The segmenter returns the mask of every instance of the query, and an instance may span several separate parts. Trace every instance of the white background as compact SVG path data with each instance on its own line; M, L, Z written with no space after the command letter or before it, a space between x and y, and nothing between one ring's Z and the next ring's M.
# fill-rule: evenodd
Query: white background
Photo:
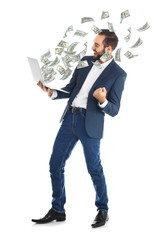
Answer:
M161 100L160 53L160 6L158 0L148 1L107 1L103 0L97 1L89 1L85 0L77 1L30 0L26 1L14 0L1 2L0 26L1 35L0 42L1 79L0 90L1 117L0 132L1 141L0 160L0 182L1 186L0 223L2 239L66 239L81 239L85 238L94 239L100 239L105 237L110 240L117 239L131 240L135 239L161 239L160 229L161 203L160 184L161 180L160 169L161 156L160 152L161 120L160 106ZM52 223L45 225L35 225L31 222L31 218L39 218L44 216L51 206L51 185L48 165L54 140L60 125L59 121L67 100L51 101L46 94L39 89L32 78L27 60L27 56L38 58L49 48L53 51L68 26L79 24L81 17L92 17L96 19L100 19L102 11L109 11L112 20L119 23L120 13L126 9L130 10L131 18L125 20L120 27L125 27L125 37L128 33L127 29L130 25L137 29L148 21L151 27L145 32L139 34L144 44L134 51L140 55L136 58L129 60L122 56L122 61L119 65L127 72L128 76L124 90L119 114L114 118L107 115L101 149L101 157L107 183L109 199L109 210L110 220L108 225L98 229L91 229L91 224L97 212L94 204L95 194L90 177L87 171L81 145L78 143L66 165L66 183L67 201L66 205L67 221L62 223ZM138 33L133 36L133 43L138 39ZM66 85L68 81L63 81L62 86ZM53 80L52 87L56 85Z

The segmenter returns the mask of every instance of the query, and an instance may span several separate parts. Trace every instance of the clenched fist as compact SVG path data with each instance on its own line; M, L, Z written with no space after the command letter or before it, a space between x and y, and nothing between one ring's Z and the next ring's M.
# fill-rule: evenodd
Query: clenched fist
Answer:
M106 99L106 96L107 92L105 88L103 87L104 88L99 88L94 91L93 96L98 100L100 104L104 103Z

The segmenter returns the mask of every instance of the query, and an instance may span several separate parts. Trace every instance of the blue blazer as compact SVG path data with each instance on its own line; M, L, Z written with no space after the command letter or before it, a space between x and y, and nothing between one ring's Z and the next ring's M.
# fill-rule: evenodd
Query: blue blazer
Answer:
M99 138L99 139L103 137L104 119L105 113L113 117L117 115L119 111L122 92L124 88L124 85L127 74L113 59L111 62L104 70L100 75L91 88L88 96L86 113L85 122L86 131L89 137L94 138ZM87 76L93 65L94 60L93 56L86 56L81 59L86 61L87 59L89 66L84 68L78 69L76 68L70 81L66 86L62 89L69 92L69 93L58 91L58 95L55 99L69 98L67 105L61 119L62 121L67 113L72 102L80 90ZM101 88L105 87L107 91L106 97L108 101L108 103L104 108L100 108L98 104L98 100L92 96L94 92L97 88Z

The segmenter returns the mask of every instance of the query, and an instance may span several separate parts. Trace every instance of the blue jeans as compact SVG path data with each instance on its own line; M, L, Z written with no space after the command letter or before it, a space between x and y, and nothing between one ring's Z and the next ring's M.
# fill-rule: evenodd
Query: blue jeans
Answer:
M82 113L77 114L68 112L61 126L54 143L53 149L50 160L50 173L52 185L53 194L52 195L53 199L52 200L52 208L56 211L61 212L65 212L64 205L66 201L65 187L64 174L64 170L65 164L78 140L80 140L83 147L85 157L88 171L91 177L96 193L96 197L95 204L97 209L101 210L108 211L108 200L106 184L102 166L100 158L100 139L90 138L87 134L85 128L85 115Z

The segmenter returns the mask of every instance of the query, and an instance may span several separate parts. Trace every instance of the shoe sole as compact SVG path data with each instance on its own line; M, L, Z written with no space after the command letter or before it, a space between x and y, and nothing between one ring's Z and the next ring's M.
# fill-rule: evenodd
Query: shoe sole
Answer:
M104 223L103 223L96 225L92 225L91 224L92 228L96 228L99 227L104 226L106 222Z
M32 222L38 223L36 224L46 224L51 222L55 220L55 221L60 222L64 221L67 219L65 218L58 218L48 221L38 221L34 220L36 221L32 220Z
M57 222L65 221L67 219L63 218L61 219L56 219Z
M95 228L103 226L107 223L108 223L109 217L105 222L97 225L91 225L93 229L94 228Z

